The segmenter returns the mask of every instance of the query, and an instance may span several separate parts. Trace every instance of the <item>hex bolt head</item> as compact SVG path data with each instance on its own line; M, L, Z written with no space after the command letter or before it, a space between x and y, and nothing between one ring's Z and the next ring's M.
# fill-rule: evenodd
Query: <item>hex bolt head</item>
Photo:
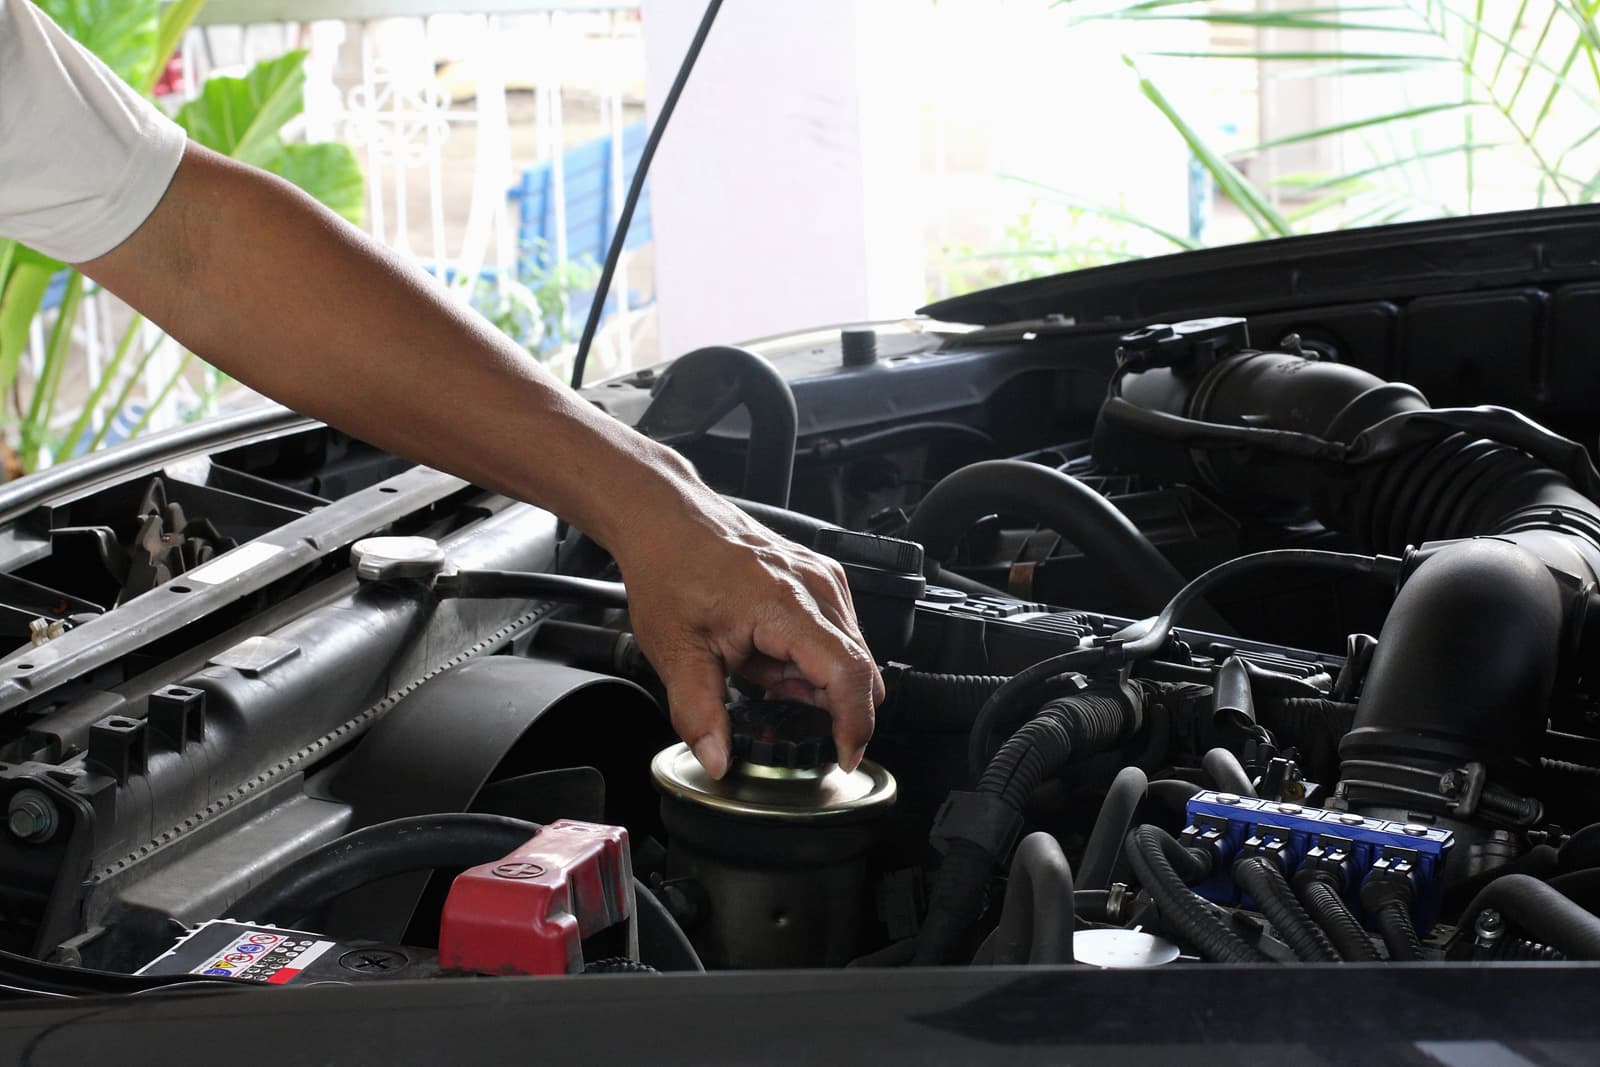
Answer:
M8 829L14 837L32 843L42 843L53 836L58 826L59 814L54 802L45 794L35 789L23 789L12 796L8 808Z

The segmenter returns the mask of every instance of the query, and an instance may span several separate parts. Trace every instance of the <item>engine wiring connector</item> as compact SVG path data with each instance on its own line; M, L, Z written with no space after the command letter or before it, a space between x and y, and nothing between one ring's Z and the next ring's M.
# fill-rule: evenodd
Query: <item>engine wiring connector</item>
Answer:
M1452 831L1438 827L1370 818L1351 812L1327 810L1209 790L1196 794L1188 803L1188 824L1181 836L1187 846L1209 850L1220 859L1211 877L1192 887L1202 897L1227 906L1246 902L1230 875L1229 857L1254 853L1271 856L1290 880L1304 866L1332 873L1342 898L1356 915L1371 927L1373 918L1362 905L1362 887L1370 880L1389 882L1402 879L1409 886L1417 930L1426 933L1437 917L1442 893L1444 862L1455 842Z

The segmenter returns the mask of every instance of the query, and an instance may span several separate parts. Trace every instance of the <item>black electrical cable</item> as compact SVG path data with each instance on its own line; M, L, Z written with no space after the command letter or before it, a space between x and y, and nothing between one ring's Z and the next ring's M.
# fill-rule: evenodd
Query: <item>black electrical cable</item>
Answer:
M525 844L539 832L540 825L499 815L448 813L398 819L357 830L324 845L295 860L237 900L228 913L239 920L290 926L337 896L394 875L425 870L471 867L500 858Z
M1126 854L1142 887L1154 898L1163 922L1170 931L1199 950L1203 958L1219 962L1267 962L1265 955L1247 943L1217 915L1208 904L1188 888L1188 882L1202 880L1209 872L1209 865L1204 858L1188 850L1158 827L1143 825L1130 831L1126 847Z
M1332 873L1309 866L1301 868L1295 875L1293 886L1305 909L1322 930L1343 960L1349 962L1376 962L1379 958L1371 940L1339 894L1335 877Z
M968 745L969 770L975 778L983 770L994 747L990 738L997 728L1011 725L1007 713L1032 711L1024 703L1031 691L1049 679L1073 672L1085 672L1104 665L1130 663L1150 656L1162 649L1179 617L1214 586L1243 574L1266 569L1287 566L1370 575L1392 582L1399 576L1402 560L1385 556L1370 556L1313 549L1294 548L1269 550L1240 557L1215 566L1184 585L1155 618L1133 624L1110 640L1048 658L1015 675L988 700L974 722Z
M648 136L624 201L586 320L575 357L571 384L574 389L581 388L588 357L596 336L606 300L625 245L626 237L643 190L644 183L655 153L722 4L722 0L710 0L692 40Z
M1411 911L1412 895L1409 883L1396 879L1370 878L1361 885L1360 902L1383 939L1391 961L1413 962L1422 960L1422 947ZM1470 928L1470 916L1464 916L1460 924L1461 928ZM1483 899L1483 892L1474 901Z
M1081 884L1085 890L1104 890L1109 886L1128 831L1131 826L1139 804L1145 797L1149 784L1145 771L1135 766L1121 768L1115 777L1103 801L1085 848L1081 863Z
M1233 875L1236 885L1255 900L1257 907L1300 960L1308 962L1337 962L1340 957L1334 946L1296 898L1277 862L1259 853L1240 857L1233 866Z
M472 599L540 599L572 602L602 607L624 609L629 605L623 583L561 574L497 570L470 570L440 575L435 581L434 587L439 596Z

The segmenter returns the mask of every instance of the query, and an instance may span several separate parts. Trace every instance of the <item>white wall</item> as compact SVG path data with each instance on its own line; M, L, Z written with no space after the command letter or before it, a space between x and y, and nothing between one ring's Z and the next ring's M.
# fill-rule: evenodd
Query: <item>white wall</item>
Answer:
M906 314L922 302L923 277L918 148L914 83L915 46L909 37L928 5L918 0L810 0L804 3L726 0L660 149L650 175L662 357L672 357L701 344L735 342L795 328ZM704 0L643 0L650 112L657 112L704 9Z

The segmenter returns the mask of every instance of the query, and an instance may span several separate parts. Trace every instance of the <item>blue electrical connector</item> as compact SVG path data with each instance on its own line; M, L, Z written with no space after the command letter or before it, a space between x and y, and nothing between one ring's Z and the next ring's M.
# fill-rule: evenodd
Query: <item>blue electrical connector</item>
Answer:
M1451 830L1365 817L1353 812L1327 810L1206 790L1187 802L1189 823L1181 837L1187 846L1209 849L1216 858L1213 876L1192 888L1202 897L1226 905L1249 904L1230 876L1234 860L1253 852L1275 857L1289 880L1304 866L1314 865L1333 874L1352 912L1365 919L1360 901L1360 887L1369 879L1405 880L1411 885L1413 914L1419 933L1426 933L1436 920L1442 895L1444 862L1455 841Z

